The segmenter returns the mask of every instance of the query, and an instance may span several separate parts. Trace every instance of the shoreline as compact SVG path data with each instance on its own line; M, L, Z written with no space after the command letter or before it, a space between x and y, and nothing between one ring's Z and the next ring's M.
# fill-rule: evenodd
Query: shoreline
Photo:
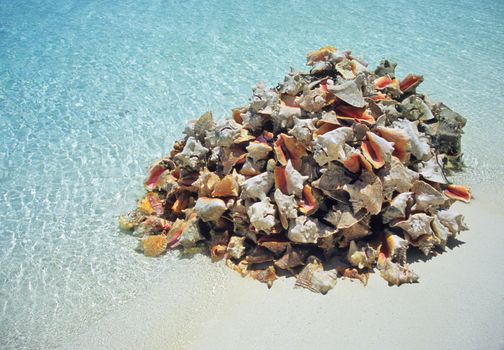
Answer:
M368 286L364 287L358 282L339 279L336 287L325 296L294 288L295 278L280 278L269 291L265 285L241 276L220 263L212 264L208 258L200 256L192 258L194 267L183 272L171 271L143 295L131 300L64 345L61 349L128 349L139 348L162 349L235 349L238 345L242 349L326 347L334 346L355 348L365 346L385 346L389 349L461 348L470 349L500 349L504 347L504 283L500 271L504 258L504 241L498 232L504 225L504 213L500 213L491 191L475 190L475 201L468 205L457 203L454 208L464 214L470 229L457 237L459 242L446 248L446 252L430 259L419 259L411 264L411 268L420 275L420 283L391 287L375 273L370 275ZM198 276L190 276L197 271Z

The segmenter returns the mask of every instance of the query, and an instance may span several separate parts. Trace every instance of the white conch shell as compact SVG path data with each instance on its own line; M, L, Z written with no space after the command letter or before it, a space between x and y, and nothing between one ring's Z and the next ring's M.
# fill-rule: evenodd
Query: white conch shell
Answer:
M228 244L227 248L227 252L229 256L235 259L240 259L245 253L245 248L244 244L245 240L245 237L233 236L232 236Z
M446 199L443 194L438 191L426 182L420 181L418 180L413 183L412 191L415 195L415 203L411 210L418 211L423 211L436 212L435 208L445 203Z
M393 227L398 227L402 228L406 232L405 237L412 245L418 247L427 256L436 242L431 226L433 218L424 213L418 213L416 214L412 214L407 220L401 221L393 225Z
M273 148L267 144L268 143L253 141L255 142L250 142L246 149L248 152L248 156L252 158L255 161L257 161L265 159L268 157L269 153L273 151Z
M259 202L254 203L248 208L247 213L250 219L251 224L254 226L257 231L263 231L267 233L270 233L275 224L275 215L276 211L274 205L270 203L270 198L266 197Z
M360 79L344 81L340 84L336 85L327 85L328 91L332 93L341 100L352 106L359 108L365 107L366 103L362 95L362 92L359 85L361 83L362 77Z
M409 201L412 197L413 193L411 192L403 192L394 197L390 203L390 206L383 212L382 219L383 223L388 223L396 219L405 218L406 214L406 209Z
M214 133L209 133L206 139L209 144L225 147L230 147L234 142L241 134L242 125L238 124L232 119L225 119L220 121L215 128Z
M453 235L446 226L442 224L437 215L434 215L433 219L431 223L431 226L435 236L437 239L436 245L441 247L443 248L443 250L446 245L448 238Z
M218 198L213 198L201 197L197 200L194 208L200 219L205 222L212 221L217 221L227 209L224 201Z
M354 184L344 184L343 189L349 193L352 206L355 213L365 208L370 214L375 215L381 212L382 204L382 184L379 178L371 172L364 170L361 176Z
M311 291L317 293L325 294L335 286L337 281L337 274L335 270L324 271L322 263L316 258L312 258L310 262L305 266L298 276L294 287L299 287L306 288Z
M367 138L372 144L376 145L377 148L382 158L385 162L385 163L389 163L391 161L391 157L394 150L394 143L387 141L385 138L381 137L370 131L369 130L366 134Z
M270 116L273 121L275 129L276 130L284 129L292 127L294 124L296 119L301 117L302 113L301 108L297 107L293 107L281 105L277 111Z
M265 172L248 179L243 182L242 187L241 198L246 199L257 199L261 200L266 197L267 194L272 187L274 183L273 175L269 172Z
M273 89L266 89L265 85L259 82L253 90L253 94L251 98L251 108L257 113L269 115L273 113L275 109L278 105L279 100L278 95Z
M346 157L344 146L346 142L350 140L353 136L353 130L349 127L340 127L318 137L315 142L314 149L314 154L313 156L319 165L324 165L333 160L344 160Z
M288 135L289 134L295 137L297 141L303 144L308 145L312 140L312 135L315 130L314 119L296 119L294 120L294 124L293 128L288 131Z
M298 205L293 195L284 195L280 189L276 189L274 193L274 199L279 211L279 217L283 227L287 229L289 225L288 223L289 219L295 219L297 216L297 209Z
M302 109L308 112L315 112L315 113L320 111L324 108L327 103L325 96L326 96L326 92L321 89L322 88L317 88L313 89L305 88L302 95L299 98L298 103Z
M220 180L219 176L205 168L200 173L198 179L191 185L198 189L198 197L209 197L211 194L215 186Z
M393 126L404 130L408 135L410 140L411 152L417 159L422 160L426 160L431 157L430 148L429 144L427 143L427 139L418 132L417 122L411 122L407 120L403 119L401 120L397 120L393 122Z
M347 259L351 265L358 267L359 269L368 268L372 268L378 257L378 252L368 244L362 245L359 248L353 239L350 243L347 255Z
M205 158L209 150L205 147L197 140L193 137L189 137L182 151L176 155L175 154L174 160L176 164L183 168L185 167L193 169L196 169L205 162Z
M389 253L389 258L398 261L401 265L406 263L407 256L406 256L409 245L408 241L396 235L392 234L386 230L385 232L386 236L383 244L386 245L386 248Z
M468 226L465 224L463 215L456 212L451 208L447 210L440 210L437 215L441 223L448 228L448 229L454 236L462 231L468 230Z
M418 120L422 122L429 121L435 118L428 106L421 98L415 95L412 95L405 99L401 102L402 112L403 116L411 121L415 121Z
M309 218L303 215L296 217L295 222L291 220L290 226L288 232L288 237L292 242L299 243L316 243L319 236L319 229L316 221Z
M196 120L189 121L185 129L184 133L189 137L193 137L204 143L206 133L215 129L215 125L211 111L208 111L202 115Z
M379 175L381 176L383 184L383 192L385 199L391 199L392 195L396 191L400 193L410 191L413 181L417 180L420 177L417 173L403 165L399 159L393 156L391 160L390 168L380 170Z
M418 275L411 271L409 269L408 265L401 266L401 265L392 262L390 258L380 259L379 258L377 267L379 268L381 277L387 281L391 285L396 285L398 286L404 283L413 283L418 281L419 277Z
M289 159L285 169L285 173L286 185L288 194L293 194L297 196L297 197L301 197L304 185L303 184L308 178L308 176L302 176L292 165L291 161Z
M419 167L419 173L421 176L429 181L444 184L448 183L444 175L441 167L438 162L442 164L443 156L439 155L436 161L436 156L433 156L432 158L425 162L420 163L418 167Z

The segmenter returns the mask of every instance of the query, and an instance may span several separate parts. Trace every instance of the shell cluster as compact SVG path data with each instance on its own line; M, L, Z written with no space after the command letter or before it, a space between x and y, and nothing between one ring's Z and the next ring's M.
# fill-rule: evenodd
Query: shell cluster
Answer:
M308 72L289 72L275 89L257 84L248 104L233 110L230 118L215 121L210 111L189 123L181 140L176 141L169 156L155 162L150 169L144 185L147 192L134 211L119 219L120 227L140 236L139 250L148 256L157 256L172 248L181 247L186 255L206 251L213 260L225 259L226 265L240 273L265 283L270 287L278 276L294 275L298 286L324 294L335 285L338 277L357 279L366 284L370 270L376 269L390 285L417 282L418 276L410 270L407 261L407 249L417 249L426 255L435 254L444 248L450 238L467 229L462 216L449 208L455 200L469 202L470 194L466 187L451 184L445 174L462 167L461 136L466 120L443 104L434 102L415 90L424 78L411 74L400 80L395 75L395 63L384 60L371 72L365 62L333 47L324 47L307 55Z

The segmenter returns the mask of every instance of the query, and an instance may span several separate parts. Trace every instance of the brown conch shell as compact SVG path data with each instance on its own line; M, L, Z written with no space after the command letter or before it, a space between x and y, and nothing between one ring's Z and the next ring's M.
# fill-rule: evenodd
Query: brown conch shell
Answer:
M390 203L389 207L383 212L382 219L383 223L388 223L392 221L397 219L401 219L406 217L406 209L409 202L412 198L413 192L403 192L394 197Z
M408 74L400 83L399 87L400 89L403 93L408 92L414 90L422 81L423 83L423 76Z
M410 156L410 147L409 138L407 134L404 130L385 127L383 126L379 126L375 129L381 137L390 142L393 143L394 150L392 154L404 163L408 161Z
M316 51L313 51L307 54L307 65L312 65L316 62L327 60L330 54L336 52L337 50L335 47L331 46L325 46Z
M249 271L248 276L261 282L267 284L268 288L272 287L273 283L277 278L276 272L274 266L270 266L266 269L262 270L253 270Z
M238 174L235 173L227 175L218 182L215 185L211 195L214 197L237 197L239 193L239 187Z
M305 215L311 215L318 210L318 202L315 196L314 196L312 187L309 185L305 185L303 189L302 199L299 206L299 211Z
M445 203L446 199L442 194L433 187L427 183L422 181L417 180L413 184L412 191L415 195L415 204L412 208L412 210L417 211L422 211L435 212L437 207Z
M198 190L198 197L207 197L211 196L215 186L220 180L219 176L205 168L201 172L197 180L193 184Z
M337 281L337 274L335 270L324 271L324 268L321 262L316 258L311 257L308 263L299 274L296 280L295 287L300 287L305 288L315 293L325 294L335 286Z
M359 269L368 268L372 268L378 257L378 251L376 250L368 244L359 246L358 246L353 239L350 243L349 248L347 254L347 258L348 262L354 266L358 267Z
M409 242L402 238L387 231L385 231L385 236L381 247L381 251L385 256L386 258L390 258L391 260L399 262L401 264L405 264L407 258L406 254L409 246Z
M419 174L403 165L399 159L393 156L391 160L390 169L382 168L379 173L380 177L382 178L383 188L383 194L386 199L391 199L393 195L396 191L400 193L410 191L413 182L419 178Z

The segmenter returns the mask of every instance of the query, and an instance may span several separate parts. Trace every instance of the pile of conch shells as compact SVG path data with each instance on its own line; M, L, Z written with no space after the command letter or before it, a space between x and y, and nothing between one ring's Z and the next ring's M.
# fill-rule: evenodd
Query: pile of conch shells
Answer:
M271 285L280 276L295 275L297 286L324 294L336 285L337 277L357 279L366 285L369 273L375 269L391 285L416 282L419 278L407 265L407 252L411 247L428 256L442 251L450 238L467 229L462 216L449 208L456 201L469 202L470 194L466 187L450 184L446 172L462 168L461 137L466 120L443 104L434 102L415 90L424 78L411 74L399 80L395 74L396 64L384 59L374 71L368 71L366 63L352 56L351 52L325 47L307 54L309 73L291 71L275 89L260 84L256 86L248 104L233 110L231 118L215 121L210 111L188 124L183 139L176 141L170 155L152 164L145 182L146 195L138 203L137 209L119 220L121 229L132 231L140 237L139 250L147 256L157 256L172 248L180 247L186 255L206 251L214 261L223 259L227 265L241 274Z

